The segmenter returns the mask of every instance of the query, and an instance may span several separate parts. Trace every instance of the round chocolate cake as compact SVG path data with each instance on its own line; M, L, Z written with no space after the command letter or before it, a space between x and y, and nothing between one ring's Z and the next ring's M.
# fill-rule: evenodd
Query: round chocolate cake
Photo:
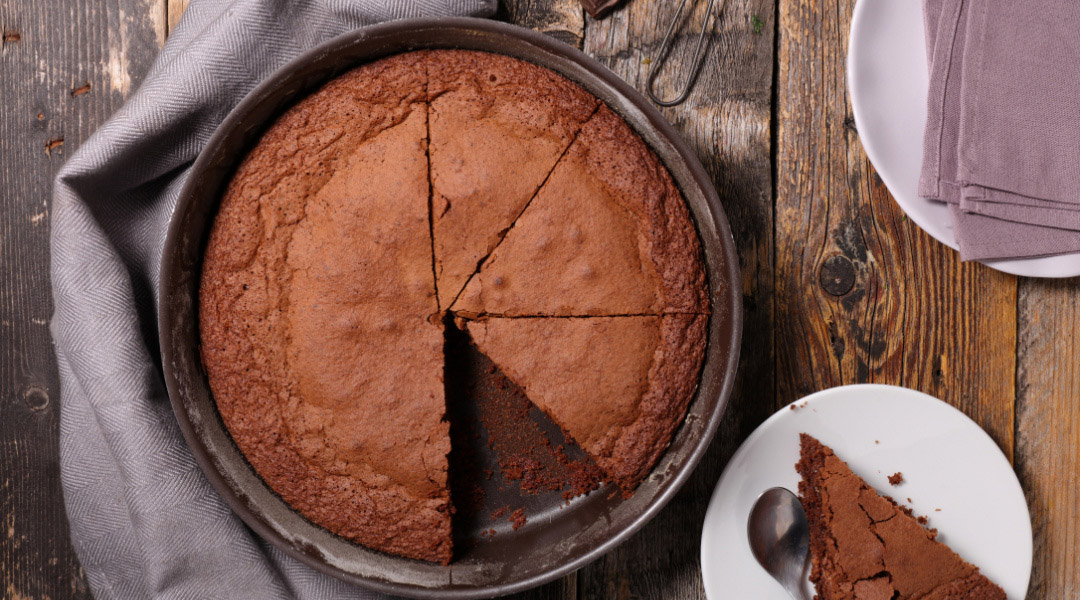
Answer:
M383 552L446 564L453 557L448 454L451 450L445 383L447 329L466 336L586 453L608 480L628 496L653 467L681 423L697 384L705 349L709 301L699 241L684 201L664 166L622 119L585 90L549 70L510 57L469 51L435 50L396 55L352 70L325 85L278 118L246 156L225 192L205 253L199 307L203 361L222 419L242 453L271 488L306 518L345 538Z

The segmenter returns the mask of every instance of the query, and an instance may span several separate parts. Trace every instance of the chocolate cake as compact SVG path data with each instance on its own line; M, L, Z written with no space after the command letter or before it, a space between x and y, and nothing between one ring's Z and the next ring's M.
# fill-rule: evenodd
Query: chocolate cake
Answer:
M878 493L856 474L826 446L807 434L801 434L801 456L796 468L802 477L798 490L810 524L811 578L820 600L1006 600L1004 591L936 538L936 532L925 528L908 510Z
M239 449L270 488L311 521L343 537L379 551L446 564L453 557L450 463L451 438L446 405L446 332L456 318L493 362L569 435L623 493L630 494L660 457L686 413L703 361L709 306L700 248L687 208L664 167L620 118L575 84L545 69L506 57L463 50L405 52L342 74L285 112L249 151L227 186L205 250L199 308L203 363L222 419ZM458 308L449 309L471 278L477 290ZM505 319L488 314L531 315L531 319Z

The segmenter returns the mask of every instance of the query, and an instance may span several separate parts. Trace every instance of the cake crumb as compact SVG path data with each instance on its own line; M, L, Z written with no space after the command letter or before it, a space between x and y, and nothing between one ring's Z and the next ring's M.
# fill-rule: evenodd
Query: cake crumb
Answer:
M921 525L927 525L929 519L925 516L921 515L917 517L916 516L916 521Z
M513 530L515 531L526 524L527 520L523 508L518 508L511 513L509 520L512 524Z
M888 481L893 487L898 486L904 482L904 478L902 472L897 471L894 475L888 476Z
M907 501L909 504L913 503L912 499L909 497L908 496Z
M504 516L509 512L509 505L505 505L498 508L491 513L491 519L496 520Z
M874 444L875 443L876 444L880 444L880 441L879 440L875 440Z

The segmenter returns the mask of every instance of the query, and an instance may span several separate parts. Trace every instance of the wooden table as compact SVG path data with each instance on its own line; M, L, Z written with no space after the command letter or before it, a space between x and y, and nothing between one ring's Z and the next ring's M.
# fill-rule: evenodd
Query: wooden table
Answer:
M1007 276L977 264L967 264L905 219L863 154L851 114L843 73L852 0L728 0L711 30L711 42L697 86L686 104L665 111L713 174L740 249L746 317L740 380L718 438L684 490L651 524L608 556L560 581L519 596L537 599L604 598L704 598L699 571L699 532L709 495L724 465L741 441L770 413L808 393L839 384L873 382L905 385L947 400L981 423L1013 462L1027 495L1036 537L1030 599L1080 599L1080 281L1037 281ZM48 272L50 183L59 166L136 88L185 7L185 0L0 0L0 273L0 596L7 598L86 598L90 594L69 542L58 477L58 377L47 325L51 312ZM542 31L585 50L640 89L676 3L635 0L601 22L585 17L575 0L504 1L498 17ZM705 13L703 0L687 20L659 87L670 92L676 87Z

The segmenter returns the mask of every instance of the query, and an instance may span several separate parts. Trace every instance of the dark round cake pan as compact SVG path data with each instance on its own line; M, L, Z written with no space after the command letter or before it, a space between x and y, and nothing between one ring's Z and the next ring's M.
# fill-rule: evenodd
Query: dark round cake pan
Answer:
M606 68L579 51L537 32L494 21L461 18L402 20L356 30L306 52L261 83L228 115L193 165L171 222L162 260L159 325L165 378L178 422L203 472L234 511L257 533L293 557L322 572L382 592L417 598L486 598L528 589L571 573L613 549L653 518L684 484L710 444L725 410L737 369L742 323L741 294L738 260L729 225L715 189L700 162L668 121L637 91ZM474 49L512 56L549 68L580 84L620 114L661 158L686 198L705 251L712 306L706 359L696 395L667 452L628 500L604 488L565 505L559 500L527 499L527 524L516 531L503 522L495 536L481 538L447 567L378 553L340 538L306 520L266 486L234 445L218 413L201 364L197 312L202 253L224 188L245 152L272 121L296 101L348 69L398 52L436 48Z

